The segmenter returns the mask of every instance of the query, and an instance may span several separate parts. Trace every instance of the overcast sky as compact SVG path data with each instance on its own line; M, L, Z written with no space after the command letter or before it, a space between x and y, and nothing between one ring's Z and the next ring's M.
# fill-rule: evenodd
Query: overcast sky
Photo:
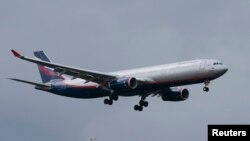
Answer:
M96 137L98 141L184 141L202 141L207 139L207 124L250 124L250 96L249 89L250 67L249 63L250 57L250 0L182 0L125 0L23 0L0 0L0 62L1 66L0 81L0 141L12 141L16 140L23 141L88 141L90 137ZM37 82L41 82L36 65L16 59L11 54L9 50L14 48L28 56L33 56L33 50L44 50L53 62L99 71L107 72L144 66L156 65L200 58L208 58L220 60L228 66L229 70L225 75L211 83L209 93L203 93L202 84L186 86L190 91L190 96L188 100L183 102L164 102L158 97L148 98L149 106L142 112L135 112L132 107L140 101L139 97L121 98L111 106L103 105L103 98L87 100L62 97L33 89L32 86L10 81L5 78L14 77Z

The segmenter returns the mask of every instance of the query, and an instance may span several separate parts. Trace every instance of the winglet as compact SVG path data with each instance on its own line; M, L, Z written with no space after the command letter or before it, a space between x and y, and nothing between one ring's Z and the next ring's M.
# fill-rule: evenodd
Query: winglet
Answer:
M11 51L14 55L16 57L20 58L21 56L18 52L13 49Z

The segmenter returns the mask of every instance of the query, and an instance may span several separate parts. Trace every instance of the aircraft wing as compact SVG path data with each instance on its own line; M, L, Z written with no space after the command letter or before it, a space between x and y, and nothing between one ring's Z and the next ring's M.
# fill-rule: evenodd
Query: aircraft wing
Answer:
M87 80L87 82L91 81L99 84L103 84L112 80L116 79L119 76L116 76L100 72L93 71L84 69L81 69L73 67L63 65L49 62L41 61L43 60L34 59L27 57L23 56L16 51L15 50L11 50L15 57L34 63L51 68L53 68L55 72L57 72L61 74L65 74L73 77L74 78L79 78Z

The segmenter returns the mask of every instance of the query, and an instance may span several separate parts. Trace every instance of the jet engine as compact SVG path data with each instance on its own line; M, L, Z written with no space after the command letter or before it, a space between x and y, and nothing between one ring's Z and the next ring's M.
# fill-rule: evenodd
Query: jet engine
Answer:
M137 82L136 78L132 77L130 78L121 78L113 81L109 83L109 88L113 90L119 90L117 91L128 90L137 88Z
M189 95L189 93L188 89L184 88L176 87L172 88L167 88L163 89L160 93L163 101L183 101L187 99L188 99Z

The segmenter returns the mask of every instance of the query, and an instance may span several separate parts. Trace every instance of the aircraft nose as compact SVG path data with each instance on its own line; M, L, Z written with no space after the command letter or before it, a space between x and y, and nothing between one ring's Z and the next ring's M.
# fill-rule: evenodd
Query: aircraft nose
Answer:
M219 72L222 74L226 73L228 70L228 68L225 64L223 67L219 69Z
M223 68L224 73L226 73L228 70L228 68L225 64Z

